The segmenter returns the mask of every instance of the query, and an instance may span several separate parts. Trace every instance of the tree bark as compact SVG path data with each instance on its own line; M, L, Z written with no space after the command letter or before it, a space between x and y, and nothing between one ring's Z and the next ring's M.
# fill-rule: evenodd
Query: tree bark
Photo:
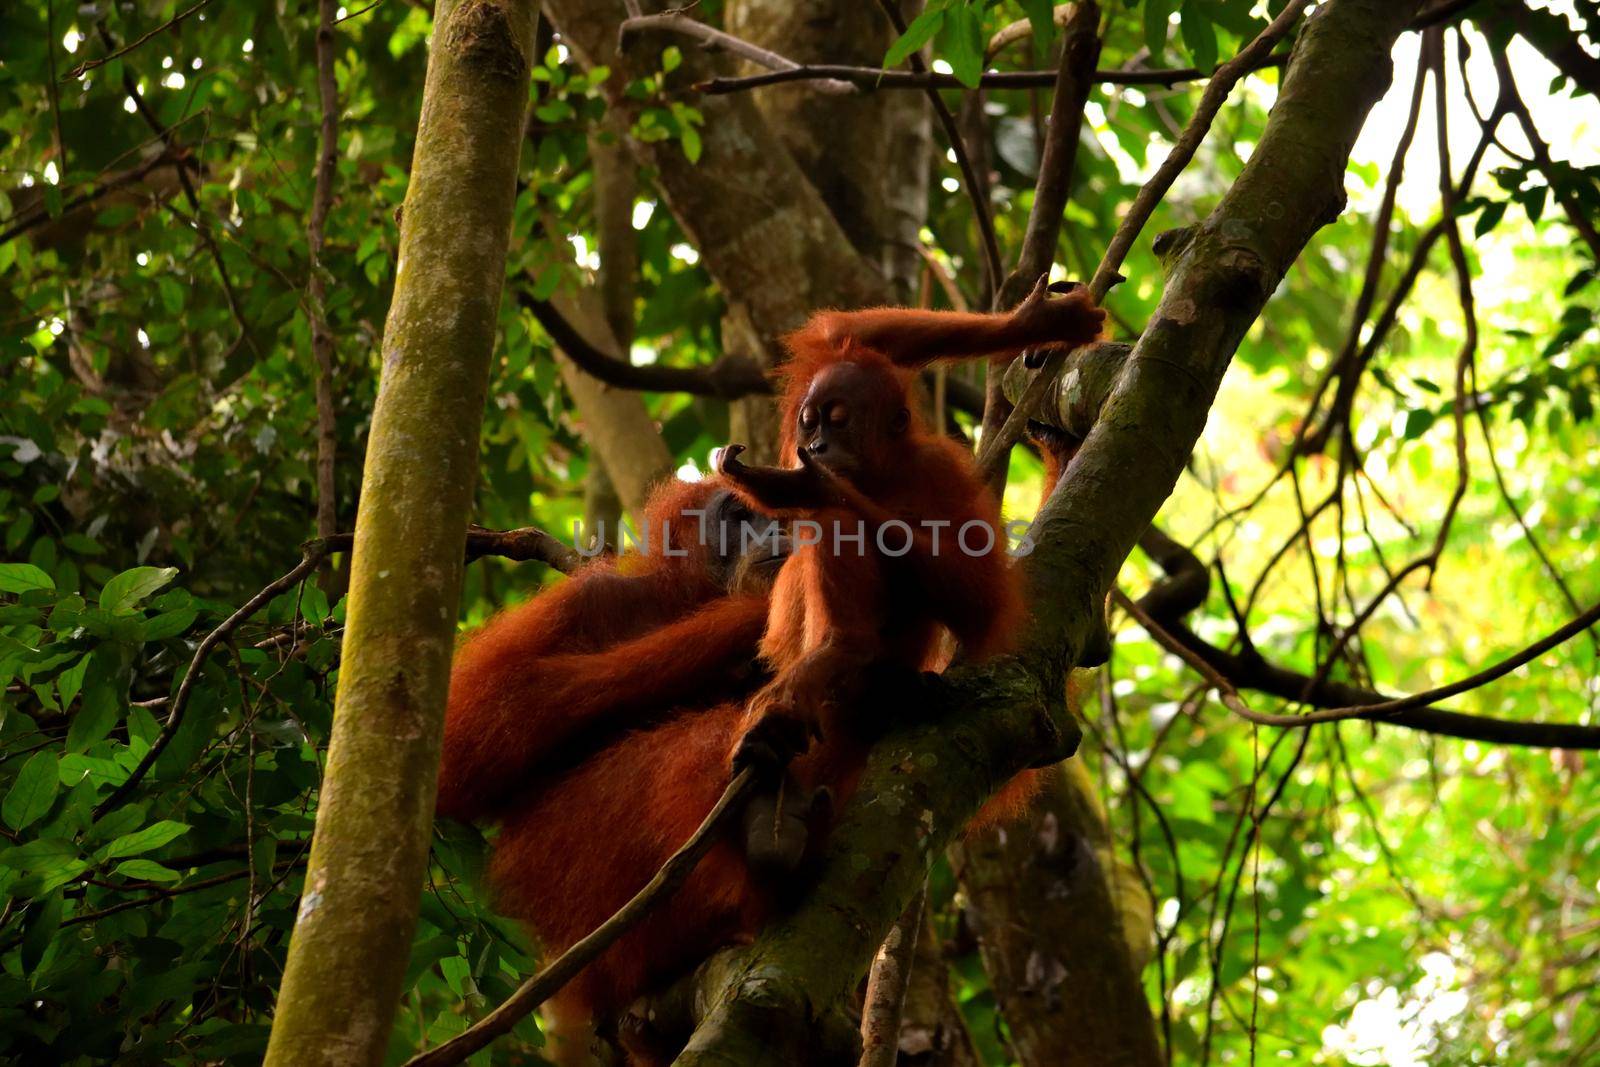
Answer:
M820 195L854 248L888 281L893 303L910 303L921 264L918 234L926 219L932 125L926 99L916 93L841 94L817 92L813 85L793 84L758 89L752 94L758 108ZM878 66L895 35L875 4L850 0L737 0L726 5L725 22L728 32L802 64L827 63ZM906 0L901 6L908 20L922 7L920 0ZM757 73L760 69L746 62L741 73Z
M266 1057L268 1065L379 1064L384 1059L414 930L433 814L435 780L483 407L509 237L537 10L531 0L457 0L439 4L403 221L393 301L384 337L381 386L374 412L356 528L351 589L334 722L309 863Z
M889 302L889 292L881 277L855 249L814 187L746 93L695 100L703 117L701 158L692 163L675 140L635 145L642 162L654 168L663 199L699 251L706 268L751 325L753 335L768 352L779 352L779 336L800 326L812 310L821 307L858 307ZM618 27L628 14L623 0L546 0L545 5L569 46L590 66L605 64L613 72L606 85L611 104L627 115L638 104L621 96L630 77L660 69L660 53L669 43L684 48L684 62L669 78L669 87L692 84L722 70L711 57L675 36L631 35L626 50L618 51ZM644 3L645 10L660 10L662 3Z
M1022 1067L1156 1067L1164 1062L1146 995L1133 960L1108 866L1109 834L1079 764L1072 760L1058 769L1026 822L971 835L951 847L950 853L969 903L968 911L999 1008L1008 1025L1012 1048Z
M1073 747L1077 731L1065 708L1064 683L1118 568L1176 483L1237 345L1307 241L1343 207L1343 169L1366 114L1391 79L1390 48L1418 5L1415 0L1330 0L1304 31L1259 145L1230 191L1174 254L1160 304L1072 467L1072 476L1045 506L1031 533L1038 547L1024 563L1035 613L1018 658L958 668L928 684L928 698L910 702L927 716L877 745L856 795L827 844L820 880L798 909L765 931L730 975L679 1062L690 1066L803 1062L807 1024L853 988L887 930L921 883L933 853L948 844L985 795L1028 763Z

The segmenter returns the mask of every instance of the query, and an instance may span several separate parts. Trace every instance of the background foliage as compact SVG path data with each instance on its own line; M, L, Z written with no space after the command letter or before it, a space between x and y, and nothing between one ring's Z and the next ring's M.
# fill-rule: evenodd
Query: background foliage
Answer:
M315 423L306 233L317 132L313 5L296 1L208 6L120 57L67 77L189 8L167 0L81 5L24 0L0 12L0 591L0 1057L31 1062L250 1061L259 1057L297 899L338 668L339 577L296 585L204 660L180 726L126 800L104 804L156 743L198 639L295 560L314 520ZM1134 624L1120 624L1115 657L1090 704L1088 746L1124 855L1154 890L1160 954L1146 973L1180 1063L1276 1056L1293 1062L1581 1063L1600 1053L1600 799L1593 754L1502 748L1353 723L1285 734L1235 720ZM1434 245L1358 396L1350 425L1363 473L1343 478L1337 449L1284 465L1318 379L1343 344L1415 68L1416 35L1401 43L1396 81L1345 177L1352 208L1318 236L1242 349L1189 473L1160 521L1223 576L1191 626L1221 645L1237 635L1230 592L1267 658L1309 673L1399 562L1427 553L1458 478L1454 377L1463 330L1445 241ZM1599 485L1597 265L1558 200L1600 218L1600 106L1520 41L1508 54L1560 167L1545 174L1510 124L1457 206L1477 280L1478 343L1463 500L1431 587L1386 600L1333 668L1334 676L1407 692L1465 675L1551 629L1600 593L1591 527ZM483 442L476 523L567 530L581 514L590 458L541 330L515 299L581 283L596 246L588 136L603 116L602 71L583 71L554 40L539 69ZM352 521L430 25L425 5L391 0L345 12L336 32L342 136L323 266L337 351L338 514ZM482 899L478 834L440 825L395 1053L449 1036L509 992L538 956ZM1093 91L1057 271L1087 277L1134 191L1168 150L1198 91L1190 84ZM646 182L633 216L640 256L634 360L695 365L721 356L723 298ZM1102 66L1213 66L1258 32L1269 12L1247 0L1152 0L1108 6ZM920 44L971 86L993 31L1026 16L1039 32L995 66L1045 67L1049 5L934 0L885 60L894 66ZM1596 722L1600 644L1579 638L1456 706L1515 720ZM1195 221L1238 173L1275 94L1272 70L1248 79L1148 232ZM995 214L1003 248L1016 246L1031 197L1042 92L987 94ZM976 302L978 253L970 200L940 148L923 239L931 258ZM1380 293L1386 295L1440 211L1429 104L1399 197ZM727 405L701 397L647 397L672 453L692 472L728 434ZM1450 142L1458 174L1480 133L1460 94L1492 99L1494 38L1468 24L1460 70L1452 37ZM700 150L695 101L645 79L634 136ZM469 569L463 622L536 592L548 574L487 560ZM1121 337L1131 336L1159 296L1159 263L1142 240L1109 301ZM991 1063L1008 1061L982 973L955 938L961 1002ZM1007 512L1030 514L1038 467L1017 454ZM1595 46L1596 7L1581 2L1572 20ZM1123 575L1132 592L1157 575L1140 556ZM947 878L934 886L949 928L957 907Z

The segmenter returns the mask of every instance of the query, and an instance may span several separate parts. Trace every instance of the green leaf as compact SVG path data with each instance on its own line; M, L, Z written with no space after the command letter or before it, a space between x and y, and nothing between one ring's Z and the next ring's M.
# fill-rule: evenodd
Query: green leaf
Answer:
M946 10L941 6L930 6L911 22L906 32L890 45L882 63L885 69L898 67L913 53L925 46L944 25Z
M78 850L72 842L56 838L40 838L24 845L0 851L0 865L14 870L41 871L60 867L77 858Z
M1437 418L1435 413L1426 409L1415 409L1407 412L1402 436L1406 440L1413 440L1421 436L1433 425Z
M1487 204L1474 227L1475 236L1482 237L1491 231L1499 222L1507 210L1507 201L1496 201Z
M1538 222L1543 213L1550 187L1546 185L1539 185L1527 191L1524 195L1522 202L1530 222Z
M90 684L85 690L80 708L72 717L66 741L66 750L70 753L81 753L107 736L120 718L121 704L116 691L112 686L102 681Z
M13 593L22 593L40 589L47 590L55 590L55 584L50 575L38 567L27 563L0 563L0 592Z
M118 837L96 854L99 859L110 859L144 853L161 847L189 831L190 827L186 824L168 820L162 820L138 831Z
M143 624L143 633L145 641L156 641L178 636L186 632L193 623L198 614L198 609L192 606L162 613L148 619Z
M979 12L974 8L963 5L951 8L940 36L942 54L951 65L954 76L967 88L978 88L982 76L984 43Z
M30 974L39 966L59 929L63 911L63 897L59 892L53 894L29 909L24 923L21 947L21 962L24 973Z
M1593 265L1580 269L1569 281L1562 292L1565 297L1570 297L1590 284L1600 273L1600 269Z
M0 806L0 816L13 830L20 830L36 821L49 811L60 786L58 757L51 751L39 751L26 761Z
M76 697L82 687L83 682L91 657L86 655L79 659L78 663L60 674L56 680L62 709L67 708Z
M1159 62L1163 57L1170 28L1169 21L1177 6L1177 0L1146 0L1143 12L1145 41L1152 62Z
M1203 72L1209 73L1217 66L1218 46L1214 27L1209 19L1202 11L1198 3L1184 2L1180 18L1180 32L1187 50L1195 67Z
M1030 23L1039 51L1043 53L1053 39L1055 32L1053 17L1053 3L1049 0L1019 0L1019 4L1023 9Z
M120 573L107 582L102 590L99 603L101 608L113 612L129 612L143 599L168 584L177 575L177 567L162 568L141 566Z
M153 881L173 881L181 877L179 873L152 860L140 859L131 859L118 864L114 869L115 873L121 874L130 878Z

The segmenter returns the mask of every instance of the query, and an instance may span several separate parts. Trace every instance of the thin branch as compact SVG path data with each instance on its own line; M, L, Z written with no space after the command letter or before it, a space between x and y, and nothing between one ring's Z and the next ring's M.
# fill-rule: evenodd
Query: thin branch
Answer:
M302 547L302 559L284 575L265 586L201 640L172 700L160 733L128 778L94 809L97 819L125 799L142 781L181 726L202 665L216 647L276 597L305 579L332 553L351 551L355 535L343 533L306 542ZM492 531L470 526L467 536L466 558L470 560L491 555L519 561L540 561L568 574L583 562L579 553L544 531L533 527L506 531Z
M998 280L1001 276L1001 260L989 205L980 197L979 192L983 187L974 171L971 160L952 113L934 88L928 87L925 92L942 127L963 176L963 184L972 202L981 238L981 244L990 278ZM890 0L878 0L879 5L897 34L903 36L908 29L897 5ZM913 72L924 75L928 73L920 52L913 50L906 58Z
M901 1022L913 959L927 898L927 886L925 882L922 890L915 895L884 941L869 970L862 1014L861 1033L863 1051L858 1067L894 1067L898 1060Z
M860 91L897 90L964 90L970 88L953 75L929 71L896 71L870 67L835 64L806 64L761 74L741 77L715 77L695 84L694 89L707 95L724 95L778 84L824 80L850 84ZM1208 78L1209 73L1192 67L1177 68L1097 70L1092 77L1093 83L1106 85L1171 87ZM1056 70L1026 70L1022 71L986 71L980 76L978 89L1025 90L1051 87L1057 76ZM1281 68L1288 60L1287 52L1261 57L1251 70Z
M1161 631L1150 630L1153 639L1179 656L1217 689L1219 676L1233 692L1243 688L1320 708L1362 708L1362 713L1347 716L1442 736L1519 746L1576 749L1600 749L1600 726L1554 723L1509 721L1431 707L1388 714L1367 712L1393 704L1394 699L1370 689L1304 674L1268 662L1258 653L1225 579L1222 587L1237 626L1242 652L1231 652L1205 641L1182 622L1182 617L1205 600L1194 588L1195 571L1205 572L1203 566L1189 549L1151 529L1140 541L1140 546L1166 575L1137 601L1139 608L1157 622ZM1198 657L1210 669L1202 669L1192 657ZM1168 641L1184 648L1185 653L1171 647ZM1129 612L1142 623L1137 612Z
M787 72L800 69L800 64L784 56L710 26L679 11L658 14L634 16L621 22L618 31L619 50L624 47L626 38L631 34L658 30L693 38L709 51L724 51L749 61L770 71ZM821 91L832 93L855 93L857 87L847 81L822 78L817 88Z
M1101 301L1121 277L1117 272L1142 229L1179 174L1187 167L1235 85L1260 60L1267 56L1298 19L1309 0L1291 0L1273 21L1235 56L1218 68L1205 88L1190 121L1159 168L1142 187L1123 218L1088 286L1096 301ZM987 482L1014 444L1061 369L1069 352L1054 350L1032 380L998 434L985 441L978 462L980 476Z
M985 66L991 63L998 54L1018 41L1023 40L1033 35L1034 31L1032 20L1026 17L1008 24L993 34L984 50L984 62ZM1050 21L1057 27L1064 27L1078 8L1074 3L1055 4L1051 11Z
M1160 646L1177 656L1198 673L1216 690L1220 701L1230 710L1252 722L1254 714L1245 703L1232 682L1196 652L1189 648L1172 634L1136 601L1118 588L1112 592L1116 603L1130 614Z
M1309 412L1316 411L1329 384L1354 361L1361 344L1361 335L1372 309L1385 267L1397 194L1419 119L1428 71L1428 65L1418 61L1406 122L1392 156L1381 201L1373 223L1373 236L1362 283L1342 348L1318 383L1307 406ZM1323 421L1324 439L1314 442L1307 439L1307 432L1313 424L1309 417L1302 422L1286 459L1291 463L1297 454L1321 451L1332 422Z
M75 210L92 203L125 187L134 184L162 167L196 167L194 160L186 151L180 152L167 146L159 153L131 168L105 177L88 191L65 202L58 217L63 217ZM42 205L25 213L20 212L10 220L11 224L0 233L0 245L53 220L48 208Z
M1557 201L1562 207L1571 225L1583 239L1596 259L1600 261L1600 235L1589 213L1564 185L1557 181L1556 166L1549 153L1548 147L1540 136L1527 106L1521 97L1504 50L1493 49L1493 58L1503 96L1517 119L1532 150L1536 166L1544 176Z
M259 358L262 353L249 322L245 318L239 298L201 203L195 186L185 168L180 166L175 170L181 187L193 213L192 225L213 261L231 313L241 333L233 344L246 343ZM157 137L171 149L181 151L175 132L176 126L164 126L138 87L136 80L126 65L122 69L122 82L124 90L135 105L135 111ZM96 28L100 38L109 46L113 39L102 23ZM197 10L210 0L203 0L192 10Z
M1456 362L1453 411L1457 480L1440 523L1431 552L1428 583L1431 587L1455 517L1466 492L1470 476L1467 442L1466 410L1475 389L1469 390L1469 383L1475 382L1475 360L1478 343L1478 324L1471 273L1457 224L1457 198L1452 178L1448 142L1446 72L1444 53L1443 29L1427 30L1424 52L1428 54L1434 69L1436 110L1435 115L1442 220L1457 287L1465 334Z
M521 1020L561 988L661 902L676 892L716 840L731 814L737 814L756 783L753 770L745 768L730 781L719 800L687 842L670 857L652 879L615 914L524 983L508 999L468 1029L438 1047L420 1053L406 1061L403 1067L443 1067L460 1063L511 1030Z
M1091 88L1090 77L1102 49L1099 34L1100 8L1091 0L1083 0L1074 7L1065 28L1032 203L1017 264L996 292L994 310L1007 310L1021 302L1037 278L1048 273L1053 263L1072 180L1084 109ZM1000 369L990 368L983 424L984 440L1001 434L1014 409L1005 396ZM995 493L1002 494L1010 452L1008 448L983 475Z
M1299 19L1308 0L1291 0L1273 21L1232 59L1218 68L1206 87L1188 124L1156 172L1141 188L1118 227L1089 285L1096 300L1101 300L1115 283L1115 275L1147 221L1179 175L1188 165L1208 133L1214 119L1238 82L1261 60L1265 59Z
M335 480L337 429L333 384L336 346L327 320L325 273L322 262L326 223L333 199L333 182L337 167L338 123L339 106L335 73L335 30L337 0L318 0L319 21L315 46L318 94L321 110L320 139L315 168L314 190L307 232L309 263L307 298L311 343L315 365L315 397L317 414L316 503L316 530L319 537L329 537L337 531Z
M752 395L772 394L774 389L763 368L754 360L740 355L725 355L708 366L682 367L658 364L636 365L617 354L607 352L580 333L550 302L533 296L520 286L516 294L519 304L530 312L565 355L581 370L605 384L638 391L669 392L734 399Z
M127 45L117 48L100 58L88 60L69 70L62 80L78 79L86 73L115 60L139 48L153 38L177 26L187 19L208 7L214 0L200 0L196 4L185 10L180 12L164 23L154 28Z
M1596 603L1581 615L1535 643L1483 670L1452 683L1405 697L1370 704L1322 709L1303 715L1274 715L1233 708L1241 716L1257 724L1284 727L1303 727L1319 723L1352 719L1384 721L1400 713L1422 708L1442 700L1479 688L1508 674L1576 635L1600 623L1600 603ZM1572 742L1558 747L1583 748L1600 748L1600 727L1572 727L1577 733Z
M201 666L216 646L273 599L306 578L327 555L327 551L316 546L316 541L304 547L301 560L288 572L266 586L203 638L197 647L173 700L163 727L147 752L124 782L94 808L94 817L99 818L125 800L148 773L181 726Z

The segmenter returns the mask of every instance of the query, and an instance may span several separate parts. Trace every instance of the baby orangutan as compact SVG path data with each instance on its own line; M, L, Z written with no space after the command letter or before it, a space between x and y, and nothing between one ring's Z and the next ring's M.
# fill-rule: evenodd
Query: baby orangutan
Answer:
M968 356L1010 357L1043 345L1084 345L1100 336L1104 314L1081 288L1052 298L1042 278L1028 298L1011 314L986 315L888 308L819 314L788 340L793 359L784 367L782 454L793 459L787 468L751 468L738 461L743 446L731 445L718 456L718 470L734 491L763 513L795 520L791 553L779 570L760 651L775 678L748 703L746 729L733 756L733 764L779 765L833 727L833 716L848 713L869 664L926 670L938 652L941 628L949 630L969 657L981 658L1004 649L1022 612L1016 576L1008 565L998 504L979 479L970 455L951 440L922 426L907 398L913 372L938 359Z

